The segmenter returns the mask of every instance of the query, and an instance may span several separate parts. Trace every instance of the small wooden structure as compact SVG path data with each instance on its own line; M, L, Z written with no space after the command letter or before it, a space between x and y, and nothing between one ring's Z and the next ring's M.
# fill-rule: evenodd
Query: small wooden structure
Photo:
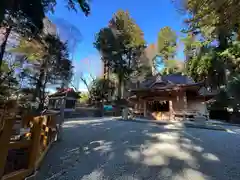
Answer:
M57 133L57 119L58 114L54 114L42 116L35 117L31 116L27 116L22 118L22 126L30 131L21 135L20 139L14 139L13 136L14 125L16 121L16 115L12 112L5 114L2 120L0 132L0 180L20 180L25 178L35 173L48 150L56 139Z
M77 100L80 98L80 92L75 92L72 88L68 88L66 89L60 89L55 93L48 96L48 108L51 109L55 110L59 110L63 107L62 106L64 107L64 111L68 112L70 111L74 111L75 109Z
M208 115L207 107L205 102L214 96L214 94L209 93L204 86L203 82L196 83L190 78L184 75L176 74L171 74L163 76L159 75L153 76L142 82L138 88L130 90L131 97L128 99L135 104L134 111L138 114L144 117L159 120L171 120L180 118L181 119L188 117L207 117Z

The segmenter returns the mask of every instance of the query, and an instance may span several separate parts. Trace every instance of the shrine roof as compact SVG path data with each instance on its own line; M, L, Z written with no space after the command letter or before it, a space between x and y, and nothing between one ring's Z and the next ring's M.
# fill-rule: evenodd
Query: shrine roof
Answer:
M191 78L185 75L178 74L160 75L159 74L148 78L144 81L140 83L139 88L135 89L131 89L130 91L149 90L149 89L154 90L154 89L158 90L171 89L177 87L194 87L192 86L200 87L204 84L203 82L199 82L197 83Z
M71 88L68 88L64 89L58 89L58 91L48 96L51 98L52 97L66 97L64 96L71 97L76 98L76 99L80 97L80 92L76 92Z
M191 78L185 75L177 74L168 74L170 75L166 75L160 76L162 75L156 75L149 78L142 82L139 86L139 88L134 89L130 89L131 95L130 99L134 99L138 96L146 97L149 96L149 97L154 96L167 96L172 92L178 92L178 90L182 90L196 93L196 97L207 97L211 98L215 96L218 92L213 92L209 91L205 86L204 88L204 82L196 82Z

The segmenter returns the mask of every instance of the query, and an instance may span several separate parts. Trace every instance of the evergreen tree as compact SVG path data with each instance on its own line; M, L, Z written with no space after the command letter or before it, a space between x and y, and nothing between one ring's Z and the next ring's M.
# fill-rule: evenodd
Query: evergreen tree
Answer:
M139 27L135 22L130 16L129 13L122 10L116 12L113 17L110 21L109 26L102 29L97 33L95 43L94 41L94 46L98 49L102 56L109 69L118 76L118 98L122 98L124 90L124 85L126 85L127 80L131 79L131 76L135 75L136 76L140 71L142 67L139 61L145 47L145 41L143 37L143 33Z

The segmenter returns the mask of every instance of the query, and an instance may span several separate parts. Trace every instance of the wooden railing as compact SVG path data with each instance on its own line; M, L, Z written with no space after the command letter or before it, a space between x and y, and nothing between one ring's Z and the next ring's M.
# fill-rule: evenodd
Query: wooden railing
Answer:
M39 166L43 158L47 152L51 145L55 141L57 134L57 114L52 114L50 115L41 116L35 117L26 117L22 119L22 123L24 127L28 127L30 131L21 136L19 140L12 140L13 128L16 120L12 118L5 118L4 122L4 126L0 132L0 180L20 180L35 173Z

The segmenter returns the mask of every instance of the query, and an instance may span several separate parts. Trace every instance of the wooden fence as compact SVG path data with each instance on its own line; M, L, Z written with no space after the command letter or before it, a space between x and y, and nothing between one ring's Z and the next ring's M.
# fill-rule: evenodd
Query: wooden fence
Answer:
M43 158L47 152L51 145L55 141L57 134L57 114L53 114L49 115L34 117L26 117L22 119L22 126L29 128L29 132L24 134L17 140L13 140L13 131L16 119L10 118L9 119L5 118L3 128L0 129L0 180L21 180L35 172L39 166Z

